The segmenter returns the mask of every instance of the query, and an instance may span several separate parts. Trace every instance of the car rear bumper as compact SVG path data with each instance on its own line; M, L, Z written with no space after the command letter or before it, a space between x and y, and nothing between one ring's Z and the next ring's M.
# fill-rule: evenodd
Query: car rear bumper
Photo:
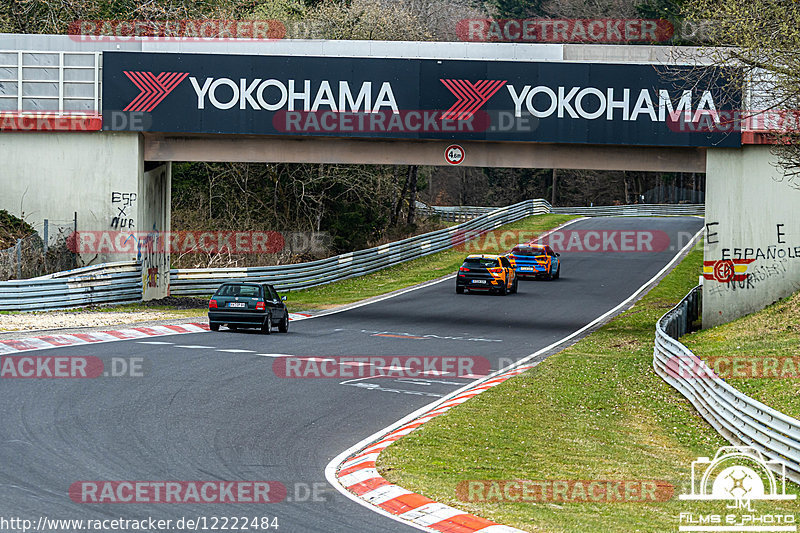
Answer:
M456 282L457 287L463 287L470 290L492 290L502 288L502 280L497 279L457 277ZM485 283L479 283L479 281L485 281Z
M539 267L533 267L533 270L524 270L516 269L515 273L516 273L517 277L524 278L529 278L542 276L548 274L548 271L546 267L537 268Z
M264 312L247 312L225 311L209 311L208 316L210 322L222 324L231 324L241 326L259 327L263 325L268 315Z

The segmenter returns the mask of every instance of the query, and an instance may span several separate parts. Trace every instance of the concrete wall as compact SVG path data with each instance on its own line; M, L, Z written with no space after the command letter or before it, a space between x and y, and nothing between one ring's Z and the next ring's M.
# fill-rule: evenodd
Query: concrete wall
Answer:
M169 279L170 257L169 250L166 244L170 230L171 208L171 163L164 163L143 173L143 178L139 183L139 253L138 258L142 263L143 300L148 300L162 298L169 295Z
M141 140L136 133L63 132L59 133L0 133L0 208L25 219L42 234L44 218L54 223L69 223L77 211L77 228L79 232L137 228L137 208L138 184L143 165ZM134 252L126 254L84 254L82 258L86 264L135 259Z
M93 251L80 254L83 264L136 260L143 261L143 296L147 299L165 297L169 290L169 254L163 252L163 238L170 230L171 163L164 163L159 166L149 163L146 173L143 157L143 139L135 133L64 132L57 133L0 133L0 207L28 221L42 235L45 218L50 220L52 236L54 226L62 224L71 226L73 218L77 212L77 230L84 235L94 233L95 241L86 241ZM105 232L105 239L117 232L134 236L120 248L117 239L101 241Z
M724 323L758 310L800 289L800 189L796 182L792 185L775 166L775 158L771 155L769 145L752 145L737 149L709 149L707 153L706 229L705 236L703 308L703 327L709 327Z

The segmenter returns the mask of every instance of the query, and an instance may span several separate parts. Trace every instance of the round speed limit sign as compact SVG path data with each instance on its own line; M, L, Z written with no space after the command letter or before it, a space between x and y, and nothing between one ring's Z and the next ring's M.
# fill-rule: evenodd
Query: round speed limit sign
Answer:
M462 163L465 157L465 152L463 148L459 145L454 144L449 146L445 149L445 159L449 164L456 165Z

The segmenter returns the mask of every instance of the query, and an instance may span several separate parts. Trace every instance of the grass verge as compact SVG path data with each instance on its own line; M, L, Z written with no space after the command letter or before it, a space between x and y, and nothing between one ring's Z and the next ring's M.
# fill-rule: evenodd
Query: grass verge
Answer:
M497 522L529 531L588 532L678 531L680 512L728 514L724 503L680 501L677 496L690 491L691 462L699 456L711 456L726 442L698 416L687 401L652 371L654 327L656 320L675 304L695 285L702 263L702 249L698 247L637 304L588 337L549 358L531 370L492 389L432 420L420 429L390 446L379 458L378 469L385 478L405 488ZM459 482L471 480L662 480L675 486L673 498L667 501L597 503L569 502L464 502L456 495ZM797 502L754 502L759 512L795 513ZM796 485L787 490L797 493Z

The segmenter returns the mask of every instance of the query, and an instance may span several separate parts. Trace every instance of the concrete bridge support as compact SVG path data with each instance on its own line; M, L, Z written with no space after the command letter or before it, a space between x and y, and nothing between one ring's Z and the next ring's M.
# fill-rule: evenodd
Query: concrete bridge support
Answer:
M169 256L159 239L170 231L170 201L171 163L145 163L142 137L135 133L65 132L21 132L0 134L0 208L24 219L42 233L44 220L69 221L77 212L77 230L82 237L81 258L84 264L137 260L143 262L143 296L147 299L167 296L169 288ZM123 232L124 241L113 237L117 232Z
M758 310L800 289L800 180L786 177L776 166L777 161L768 145L746 145L739 149L708 149L707 156L706 225L704 262L703 327L709 327L724 323Z

